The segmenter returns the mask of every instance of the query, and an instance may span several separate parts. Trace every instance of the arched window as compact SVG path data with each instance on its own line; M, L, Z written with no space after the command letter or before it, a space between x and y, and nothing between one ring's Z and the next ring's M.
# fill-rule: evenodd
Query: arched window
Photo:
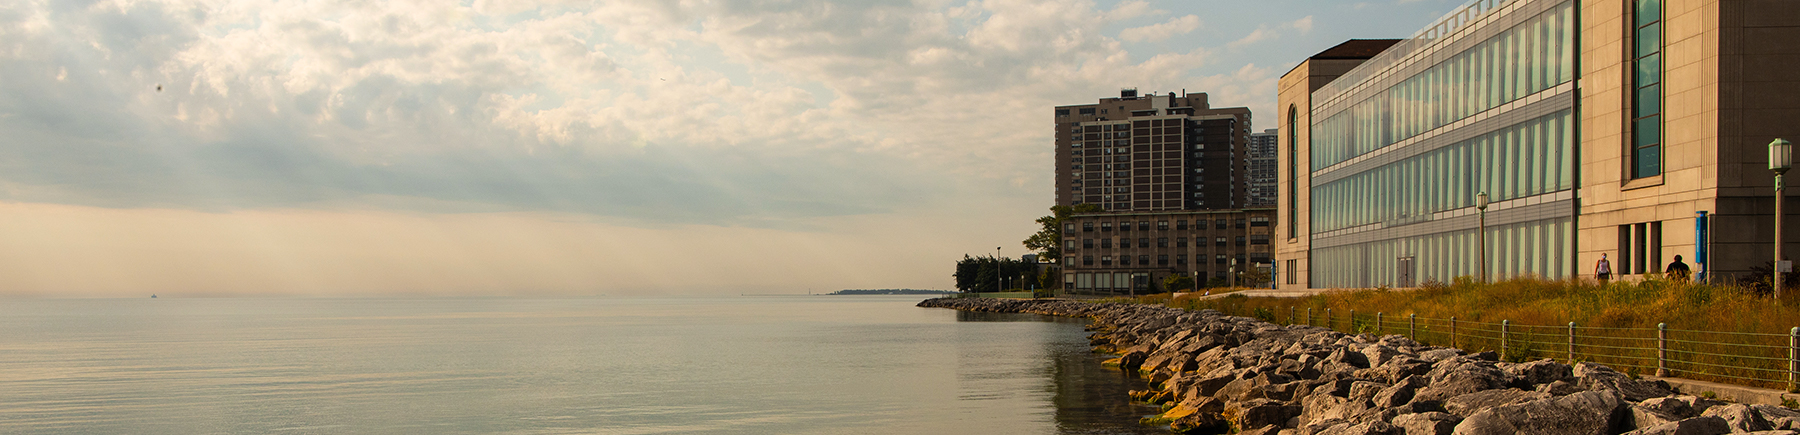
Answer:
M1297 107L1290 105L1289 115L1286 123L1288 164L1287 172L1288 178L1288 215L1287 230L1289 238L1298 238L1297 225L1299 213L1297 195L1298 188L1297 165L1298 155L1297 151L1298 123Z

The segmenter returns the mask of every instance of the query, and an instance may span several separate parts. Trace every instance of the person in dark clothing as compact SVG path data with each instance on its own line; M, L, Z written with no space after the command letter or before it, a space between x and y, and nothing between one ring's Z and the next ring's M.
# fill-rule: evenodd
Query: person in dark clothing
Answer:
M1690 267L1682 261L1682 255L1676 255L1673 262L1666 267L1664 274L1670 279L1677 282L1685 282L1689 280L1691 273Z

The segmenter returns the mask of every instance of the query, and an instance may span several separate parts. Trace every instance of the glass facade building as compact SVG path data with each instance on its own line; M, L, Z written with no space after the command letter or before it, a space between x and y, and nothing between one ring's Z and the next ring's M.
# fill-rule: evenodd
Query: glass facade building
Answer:
M1290 151L1290 188L1308 189L1309 202L1288 201L1291 219L1308 219L1304 236L1309 247L1308 287L1410 286L1481 274L1477 251L1480 210L1475 209L1476 194L1486 192L1494 203L1486 209L1487 273L1494 279L1531 275L1561 279L1573 273L1576 144L1579 140L1575 107L1577 12L1573 1L1523 0L1478 0L1464 5L1413 37L1396 44L1311 93L1306 139L1288 136L1309 150L1303 159ZM1291 171L1306 171L1307 182L1296 180Z

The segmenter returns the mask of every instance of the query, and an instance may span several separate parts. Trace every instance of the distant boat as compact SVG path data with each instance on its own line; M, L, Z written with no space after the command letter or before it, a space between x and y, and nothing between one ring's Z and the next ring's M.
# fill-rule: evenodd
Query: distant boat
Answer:
M153 298L157 298L157 295L154 294L150 297Z

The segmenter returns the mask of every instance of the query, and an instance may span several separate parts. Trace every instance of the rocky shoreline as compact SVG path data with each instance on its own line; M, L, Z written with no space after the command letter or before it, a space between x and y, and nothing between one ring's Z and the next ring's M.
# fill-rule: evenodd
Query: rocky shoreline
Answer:
M1312 326L1282 326L1244 317L1227 316L1212 310L1190 311L1165 306L1053 300L962 298L924 300L918 306L989 312L1029 313L1093 319L1091 341L1097 350L1121 355L1108 363L1149 378L1154 389L1132 392L1133 398L1163 405L1167 411L1146 421L1167 424L1176 432L1303 435L1652 434L1685 435L1743 433L1800 435L1800 412L1777 406L1733 404L1674 393L1666 383L1636 379L1605 366L1584 362L1571 366L1548 359L1521 363L1500 362L1493 352L1470 354L1458 349L1423 345L1399 335L1352 335Z

